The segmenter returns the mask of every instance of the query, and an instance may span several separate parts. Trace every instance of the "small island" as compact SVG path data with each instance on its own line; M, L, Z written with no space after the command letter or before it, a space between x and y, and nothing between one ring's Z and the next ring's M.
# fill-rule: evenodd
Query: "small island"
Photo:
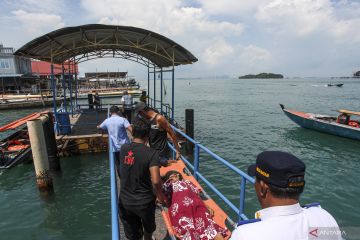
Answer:
M277 79L284 78L284 76L280 74L268 73L259 73L261 74L253 75L255 74L250 74L238 77L240 78L238 79Z

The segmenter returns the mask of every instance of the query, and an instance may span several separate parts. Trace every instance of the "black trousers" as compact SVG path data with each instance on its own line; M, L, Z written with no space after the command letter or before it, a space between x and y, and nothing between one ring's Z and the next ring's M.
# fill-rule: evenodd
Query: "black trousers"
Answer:
M152 233L156 230L155 215L156 206L155 205L155 201L145 205L135 205L133 206L123 205L119 198L119 216L122 223L124 227L124 231L127 238L131 240L140 240L143 236L143 229L148 233Z

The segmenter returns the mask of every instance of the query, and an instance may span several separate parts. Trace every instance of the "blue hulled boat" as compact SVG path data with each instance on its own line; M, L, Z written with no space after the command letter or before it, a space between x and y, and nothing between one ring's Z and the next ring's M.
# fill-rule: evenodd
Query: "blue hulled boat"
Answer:
M360 112L356 112L347 110L340 110L337 112L341 113L338 117L334 117L326 115L315 114L311 113L307 113L286 109L284 105L280 104L283 111L289 118L300 126L304 128L310 129L339 136L353 139L360 140L360 125L359 121L351 120L351 116L360 116Z

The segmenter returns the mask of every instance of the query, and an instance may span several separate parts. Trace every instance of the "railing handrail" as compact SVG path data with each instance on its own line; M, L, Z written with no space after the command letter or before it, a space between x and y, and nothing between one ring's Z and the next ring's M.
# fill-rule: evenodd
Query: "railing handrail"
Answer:
M238 216L238 220L248 220L247 216L244 214L245 198L245 193L246 183L249 182L253 184L255 183L255 179L251 177L247 174L236 167L201 144L187 135L179 129L172 125L172 128L178 133L194 144L194 165L190 163L190 161L183 156L180 158L193 170L194 174L193 174L197 181L199 178L230 207ZM240 203L238 208L223 194L209 181L199 172L200 154L201 149L222 164L233 171L241 177L240 190ZM169 145L173 152L177 151L169 142Z
M117 183L115 169L115 164L114 155L111 142L110 135L109 133L109 136L108 141L110 168L110 173L111 193L111 213L112 233L112 240L119 240L120 238L119 229L118 208L118 200L117 187ZM110 113L110 107L108 104L108 117Z

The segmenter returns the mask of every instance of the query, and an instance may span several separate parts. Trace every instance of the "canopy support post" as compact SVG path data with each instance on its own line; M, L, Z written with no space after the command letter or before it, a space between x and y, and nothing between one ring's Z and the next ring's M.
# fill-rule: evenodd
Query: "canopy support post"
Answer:
M147 96L150 96L150 73L149 60L148 63L147 67L148 73L148 83L147 92ZM148 104L150 104L150 99L148 99Z
M74 64L73 66L75 77L75 108L77 111L78 105L78 86L77 71L77 67L75 61L75 57L73 60Z
M58 130L57 126L58 128L57 121L57 114L56 97L57 93L56 92L56 87L54 75L54 69L53 62L51 62L51 86L52 90L53 104L53 108L55 119L55 129L56 133L58 133L57 128Z
M71 113L73 117L73 103L72 94L73 96L72 90L73 74L72 76L70 65L70 60L68 60L68 77L70 89L70 101Z
M163 113L163 70L161 66L160 71L161 69L160 74L160 94L161 114Z
M65 71L64 64L62 64L62 79L63 95L63 100L65 112L67 112L66 101L66 90L65 75Z
M154 95L153 104L153 108L156 109L156 67L154 63L153 68L154 68L153 72L154 88Z
M174 82L174 65L173 63L172 70L172 107L171 105L172 109L171 118L171 123L174 124L174 94L175 90L174 92L175 87Z

